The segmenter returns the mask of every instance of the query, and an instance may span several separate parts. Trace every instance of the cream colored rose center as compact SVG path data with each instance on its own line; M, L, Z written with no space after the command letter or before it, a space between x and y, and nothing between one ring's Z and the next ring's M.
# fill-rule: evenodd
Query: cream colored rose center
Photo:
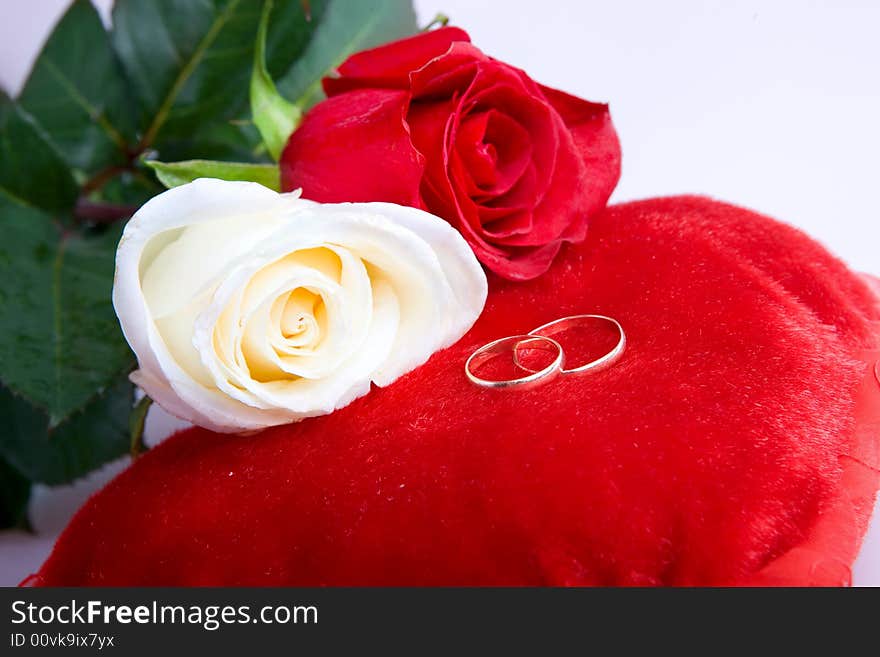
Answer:
M276 297L269 308L267 324L258 318L248 322L244 329L241 351L244 365L254 379L263 382L296 377L267 361L262 356L265 346L270 347L278 358L315 355L328 331L326 306L319 292L308 288L296 288ZM264 345L258 341L265 341Z
M319 376L322 362L338 360L340 339L333 340L334 325L329 314L343 309L346 290L341 286L342 266L339 256L328 248L316 248L294 252L260 269L224 308L214 328L213 346L220 361L231 371L236 371L258 382L288 381Z

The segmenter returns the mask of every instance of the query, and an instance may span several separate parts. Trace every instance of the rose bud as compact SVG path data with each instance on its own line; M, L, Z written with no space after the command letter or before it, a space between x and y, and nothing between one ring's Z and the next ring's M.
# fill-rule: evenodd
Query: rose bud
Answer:
M291 137L281 157L282 187L287 190L302 187L304 197L324 202L352 201L385 201L421 207L444 218L461 231L481 262L502 277L518 280L531 279L545 272L563 243L584 240L589 219L604 207L619 178L621 149L606 105L592 103L535 83L523 71L493 59L470 44L468 35L458 28L443 28L353 55L338 68L338 77L323 80L328 99L314 107Z
M125 336L140 362L131 379L168 412L212 430L227 432L254 430L331 412L368 392L372 381L383 387L426 361L433 353L454 343L469 329L483 308L487 292L485 275L461 235L442 220L418 209L383 203L321 205L290 194L279 194L255 183L202 179L164 192L144 205L127 224L118 249L113 301Z

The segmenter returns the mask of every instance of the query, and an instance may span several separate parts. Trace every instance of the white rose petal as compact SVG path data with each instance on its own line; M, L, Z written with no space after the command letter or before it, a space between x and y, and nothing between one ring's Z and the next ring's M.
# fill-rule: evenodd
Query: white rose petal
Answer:
M371 382L384 386L423 363L436 351L456 342L481 313L488 292L485 275L461 235L446 222L421 210L384 203L319 204L301 199L297 193L279 194L254 183L201 179L165 192L144 204L127 225L118 248L113 300L124 333L141 367L130 378L170 413L213 430L227 432L249 431L330 412L369 392Z

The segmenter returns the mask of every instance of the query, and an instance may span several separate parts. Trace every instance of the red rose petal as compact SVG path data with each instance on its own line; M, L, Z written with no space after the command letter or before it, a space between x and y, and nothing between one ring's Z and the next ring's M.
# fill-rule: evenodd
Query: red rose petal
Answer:
M485 142L486 128L489 118L489 112L483 112L465 118L461 125L456 138L455 148L467 171L470 180L469 191L473 194L481 194L481 188L490 188L495 185L498 177L498 151L494 144Z
M535 209L534 228L527 234L513 234L496 238L499 244L515 246L534 246L556 239L578 242L585 237L589 217L604 207L619 178L620 168L620 153L619 142L609 116L607 105L592 103L546 87L540 88L565 124L557 126L561 142L551 187Z
M490 109L509 118L511 122L515 122L527 133L531 148L531 158L535 165L537 175L533 203L539 201L548 186L553 175L559 139L558 131L554 118L555 112L542 96L528 96L528 91L513 70L501 71L494 69L481 69L464 99L464 103L475 110ZM498 205L505 205L504 201L499 199Z
M407 118L412 144L424 158L425 168L423 184L441 193L449 185L446 170L448 158L448 143L458 102L455 98L442 101L433 102L425 101L412 101ZM440 215L452 222L455 216Z
M525 170L512 188L502 195L488 200L477 199L482 224L485 225L490 222L502 219L509 214L516 214L526 210L531 214L537 194L538 184L538 175L534 161L529 161Z
M481 51L470 43L454 42L447 52L431 60L421 67L412 71L409 80L412 93L414 99L429 98L427 99L448 98L460 94L470 86L481 62L492 61Z
M497 153L497 165L498 169L496 185L486 191L488 195L497 196L510 190L527 169L534 158L534 148L530 134L526 128L509 116L496 109L489 111L489 120L484 141L494 146Z
M492 250L486 250L481 261L497 275L512 281L527 281L538 277L547 272L561 248L563 242L557 241L533 248L507 247L502 250L497 247Z
M571 136L561 123L561 118L555 117L559 124L559 133L560 143L551 183L542 199L533 210L532 230L525 234L514 234L497 240L499 244L514 246L539 246L552 241L581 241L585 237L588 217L602 207L607 199L590 195L589 174L577 150Z
M431 60L447 52L454 42L470 42L470 37L466 32L456 27L446 27L426 32L352 55L337 70L339 77L325 77L323 84L325 92L329 97L355 89L369 87L408 89L410 84L409 76L411 72L421 67Z
M495 109L472 114L465 119L456 138L455 151L460 157L473 183L468 190L471 197L480 202L485 202L509 191L520 179L532 161L533 149L530 136L525 128L514 119Z
M621 152L620 143L609 113L608 105L592 103L563 92L548 87L540 86L541 90L554 108L559 113L570 133L588 173L586 194L592 199L591 208L604 206L616 186L620 176L621 162Z
M424 169L424 160L413 145L404 117L408 107L408 94L403 91L366 89L328 99L311 110L289 140L280 160L282 187L287 192L302 186L303 197L322 202L382 201L420 207L419 189Z

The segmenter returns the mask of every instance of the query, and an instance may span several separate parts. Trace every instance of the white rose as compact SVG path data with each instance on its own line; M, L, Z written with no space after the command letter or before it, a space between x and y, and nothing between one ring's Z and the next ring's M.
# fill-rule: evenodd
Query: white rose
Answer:
M130 378L167 411L199 425L223 432L248 431L332 412L369 392L371 381L382 387L425 362L434 352L455 343L480 315L487 293L486 277L462 236L444 221L418 209L383 203L318 204L298 198L298 193L280 194L254 183L202 179L164 192L144 205L127 224L117 252L113 302L124 333L141 367Z

